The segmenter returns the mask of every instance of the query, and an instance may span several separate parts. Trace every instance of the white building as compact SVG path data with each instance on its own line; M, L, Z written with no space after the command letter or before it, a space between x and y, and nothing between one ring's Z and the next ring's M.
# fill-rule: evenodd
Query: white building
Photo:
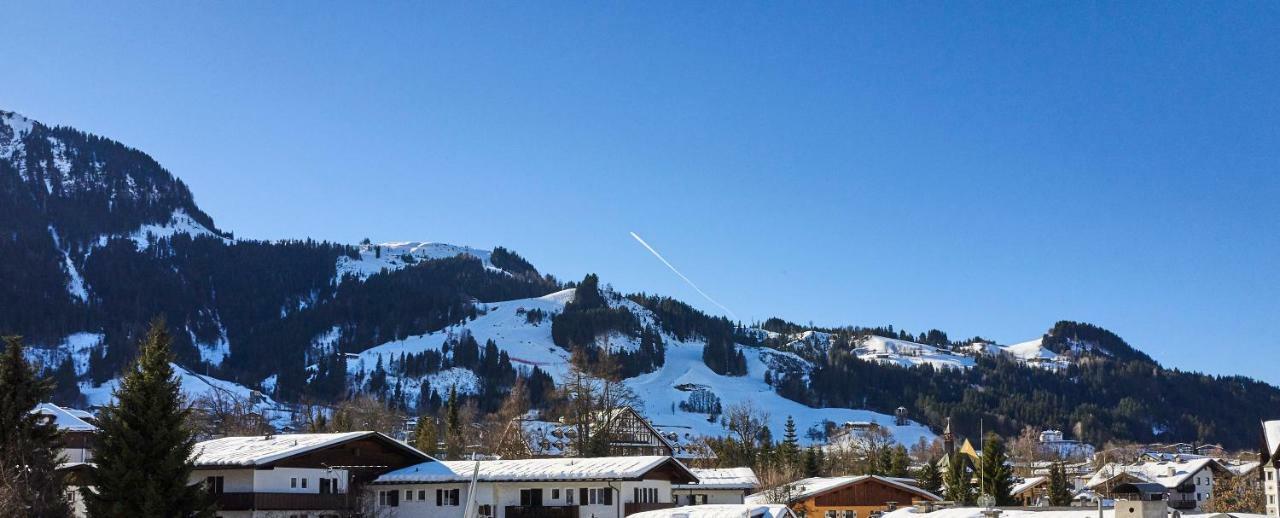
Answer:
M1086 484L1086 488L1113 498L1112 489L1121 483L1156 483L1166 488L1166 495L1169 508L1183 511L1200 510L1205 502L1212 497L1215 478L1220 481L1222 477L1234 476L1231 472L1214 459L1199 457L1188 459L1177 457L1168 461L1140 461L1134 464L1123 464L1113 463L1105 465L1094 474Z
M743 504L745 496L759 490L759 481L751 468L747 467L720 469L691 469L698 480L696 483L684 484L672 484L673 502L691 506L705 504Z
M449 518L462 518L467 502L472 501L473 516L479 518L562 518L619 517L650 510L672 507L672 484L687 484L697 480L693 473L677 460L667 456L626 456L620 457L574 458L427 462L387 473L377 478L371 487L377 494L379 516Z
M434 460L420 451L378 432L363 431L343 433L299 434L223 438L197 443L193 451L194 468L190 480L192 484L201 483L213 494L219 509L217 516L224 518L264 518L268 517L323 518L342 516L368 508L372 503L362 499L362 486L385 472Z
M98 432L98 428L90 422L93 418L91 414L82 410L61 407L50 403L41 403L34 408L32 412L53 423L62 434L63 446L62 451L63 455L62 462L70 464L90 462L92 456L91 451L94 435Z
M1264 439L1262 465L1266 512L1267 516L1275 518L1280 516L1280 474L1278 474L1278 467L1280 463L1280 419L1263 422Z

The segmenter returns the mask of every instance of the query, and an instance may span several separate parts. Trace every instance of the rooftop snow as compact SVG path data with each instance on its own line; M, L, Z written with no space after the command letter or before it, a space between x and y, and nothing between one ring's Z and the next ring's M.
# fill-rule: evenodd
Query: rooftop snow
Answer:
M1113 463L1108 464L1097 471L1086 484L1086 488L1093 488L1101 485L1119 475L1124 474L1132 475L1142 480L1162 485L1168 488L1175 488L1190 477L1204 469L1220 465L1212 458L1197 458L1173 462L1143 462L1128 465Z
M673 484L673 489L738 489L753 490L759 487L759 481L751 467L736 467L734 468L710 469L699 469L695 468L691 470L698 479L697 484Z
M891 478L874 475L861 475L859 476L827 477L817 477L802 479L789 484L796 490L790 496L793 502L806 499L844 486L872 479L891 486L916 494L926 499L936 501L943 500L939 497L921 488ZM765 503L769 496L766 492L761 492L746 497L745 502L750 503Z
M697 505L650 511L628 515L628 518L789 518L795 516L785 505L777 504L716 504L714 505Z
M44 415L51 416L58 429L64 431L85 431L89 432L98 431L97 427L83 420L82 416L88 416L88 413L80 410L68 409L49 403L41 403L34 408L32 412Z
M264 436L242 436L221 438L197 443L193 449L192 461L198 466L252 466L268 464L292 456L362 438L380 436L389 441L409 447L377 432L366 431L339 433L291 434ZM421 454L423 458L429 458L425 454Z
M668 462L674 463L687 471L678 461L666 456L629 456L622 457L564 458L496 460L476 461L447 461L427 462L387 473L376 479L375 483L407 483L462 482L469 481L479 462L478 480L488 482L515 481L572 481L641 479L646 474Z

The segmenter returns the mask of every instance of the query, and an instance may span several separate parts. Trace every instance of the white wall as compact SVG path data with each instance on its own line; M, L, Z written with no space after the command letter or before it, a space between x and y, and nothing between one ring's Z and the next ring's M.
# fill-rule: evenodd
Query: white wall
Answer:
M252 470L254 478L253 485L254 492L271 493L301 493L318 494L320 489L320 478L334 478L338 480L339 487L337 492L346 493L348 479L346 470L318 468L290 468L278 467L267 470ZM298 479L297 487L291 487L291 479ZM306 488L302 487L302 479L306 479ZM230 488L225 491L231 492Z
M1277 472L1276 468L1268 464L1264 466L1264 500L1267 516L1274 518L1280 518L1280 483L1280 473Z
M543 506L578 505L580 518L608 518L624 516L624 504L634 499L634 488L656 489L658 502L671 503L671 484L664 480L645 480L639 481L589 482L521 482L481 483L477 485L476 505L493 505L496 518L505 518L505 507L510 506L520 506L521 489L542 489ZM380 507L379 511L390 517L410 518L415 517L448 518L461 518L463 508L466 504L468 484L388 484L368 486L376 498L376 491L400 491L399 504L396 508ZM583 503L580 498L580 488L606 489L611 485L614 492L613 505ZM435 506L436 489L459 489L459 506ZM405 498L404 491L413 491L413 501ZM418 500L418 491L425 491L426 501ZM559 490L557 495L553 499L553 490ZM741 491L737 500L741 502Z
M679 505L688 505L687 500L688 495L706 495L706 504L744 504L745 491L738 489L717 489L700 488L696 489L673 489Z

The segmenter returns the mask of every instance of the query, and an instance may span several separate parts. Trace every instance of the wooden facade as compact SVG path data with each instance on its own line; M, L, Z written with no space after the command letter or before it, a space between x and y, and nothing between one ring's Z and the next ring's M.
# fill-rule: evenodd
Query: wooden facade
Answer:
M801 508L805 516L816 517L851 518L867 518L920 501L937 501L938 497L920 489L874 476L853 477L849 483L841 484L821 492L806 496L793 504L793 508Z

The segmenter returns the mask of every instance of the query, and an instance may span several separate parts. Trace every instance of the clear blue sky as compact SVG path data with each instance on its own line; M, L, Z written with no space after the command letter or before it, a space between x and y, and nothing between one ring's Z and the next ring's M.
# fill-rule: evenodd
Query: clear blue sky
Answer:
M147 151L187 182L220 227L252 238L312 237L338 241L415 239L513 248L564 280L595 271L620 290L666 293L714 310L627 235L637 231L708 292L748 320L774 315L817 324L890 324L916 331L937 327L956 337L982 335L1005 343L1036 337L1061 318L1107 326L1167 365L1216 373L1244 373L1280 384L1280 200L1280 8L1276 3L892 2L632 2L336 5L309 2L112 5L105 3L5 2L0 45L0 106L43 121L101 133Z

